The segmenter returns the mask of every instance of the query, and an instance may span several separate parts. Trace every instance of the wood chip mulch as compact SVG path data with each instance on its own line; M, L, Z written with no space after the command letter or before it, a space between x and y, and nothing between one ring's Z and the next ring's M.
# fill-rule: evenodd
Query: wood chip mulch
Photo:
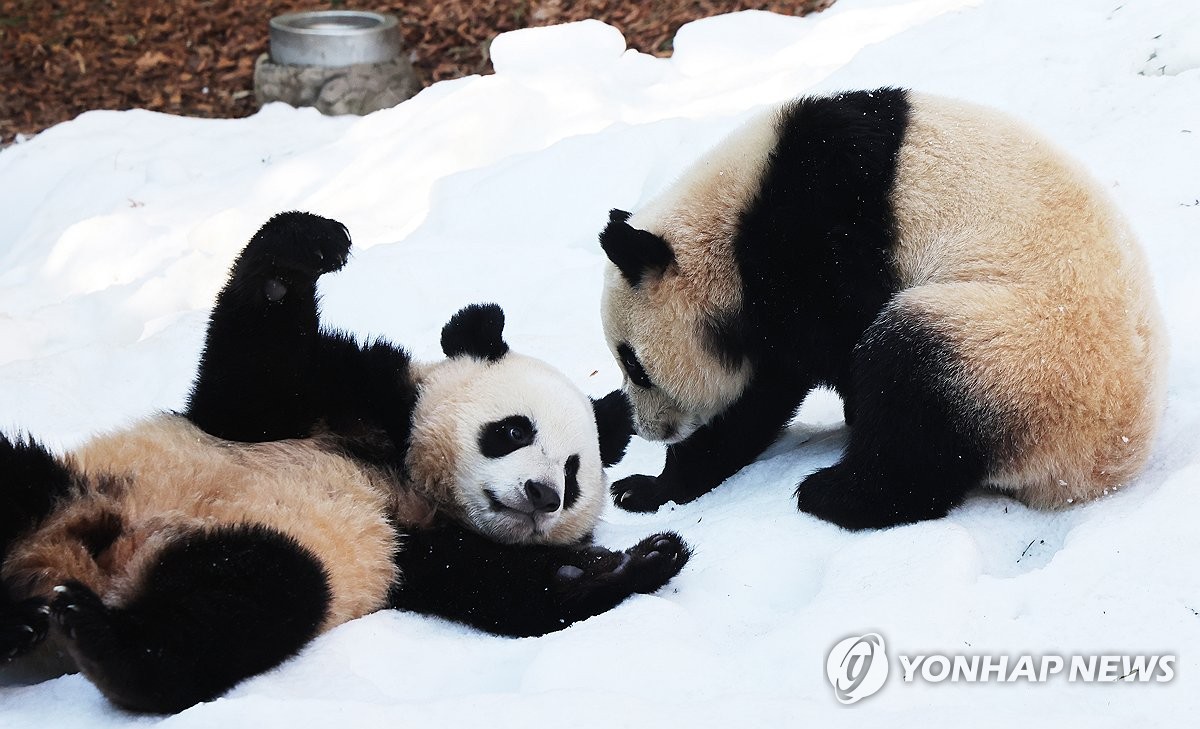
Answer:
M267 49L268 18L289 11L330 8L372 10L396 14L412 61L425 83L489 71L488 46L498 32L596 17L621 29L631 47L661 56L669 55L673 36L680 25L694 19L753 7L796 16L828 7L834 0L780 0L719 2L709 0L413 0L375 5L348 5L344 2L319 3L283 0L0 0L0 145L11 143L17 134L29 135L91 109L143 108L176 114L206 117L240 117L254 113L253 68L256 57Z

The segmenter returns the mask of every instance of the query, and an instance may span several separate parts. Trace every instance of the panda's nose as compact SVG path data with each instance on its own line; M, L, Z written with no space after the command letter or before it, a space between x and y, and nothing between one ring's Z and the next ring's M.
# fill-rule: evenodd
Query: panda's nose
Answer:
M542 512L552 512L558 509L561 501L557 491L549 485L529 479L525 484L525 492L533 509Z

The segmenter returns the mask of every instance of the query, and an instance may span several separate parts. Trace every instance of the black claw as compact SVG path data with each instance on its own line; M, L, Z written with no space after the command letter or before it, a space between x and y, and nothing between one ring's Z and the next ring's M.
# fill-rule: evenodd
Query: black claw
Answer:
M44 600L36 597L15 603L0 602L0 662L7 662L29 651L40 643L44 639L49 628L49 620Z

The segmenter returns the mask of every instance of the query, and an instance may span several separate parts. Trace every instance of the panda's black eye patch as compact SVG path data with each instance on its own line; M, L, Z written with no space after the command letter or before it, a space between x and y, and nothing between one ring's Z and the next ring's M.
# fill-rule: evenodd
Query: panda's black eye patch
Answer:
M531 444L536 436L536 430L532 422L527 417L520 415L513 415L500 420L487 423L481 428L478 440L480 452L487 458L500 458Z
M653 386L648 376L631 347L627 343L623 342L616 347L622 367L632 383L640 387L649 389Z
M563 504L564 509L572 507L580 495L580 489L577 477L580 465L580 456L576 454L569 457L566 461L564 469L565 480L565 484Z

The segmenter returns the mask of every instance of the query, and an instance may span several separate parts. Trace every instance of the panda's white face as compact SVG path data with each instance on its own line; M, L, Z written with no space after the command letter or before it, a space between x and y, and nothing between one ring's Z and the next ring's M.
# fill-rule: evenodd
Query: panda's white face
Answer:
M413 421L413 437L408 464L411 476L441 507L488 537L507 543L572 543L586 536L594 527L606 496L607 484L601 465L598 433L591 401L560 372L538 360L511 352L495 362L459 356L430 366L420 374L420 394Z
M745 362L733 367L723 362L703 340L704 309L687 290L692 283L674 271L648 281L638 288L631 287L613 265L608 265L602 302L602 318L606 340L624 376L624 389L634 408L637 431L645 439L675 443L687 438L734 402L743 392L749 380L750 368Z
M739 399L753 374L745 357L722 357L709 340L710 327L739 318L742 308L742 285L734 248L745 207L756 196L765 167L778 141L780 130L778 110L768 110L749 118L740 132L732 135L701 157L682 176L635 213L618 215L600 237L610 261L606 268L602 312L606 340L626 377L625 390L635 409L638 432L645 438L673 443L684 440Z

